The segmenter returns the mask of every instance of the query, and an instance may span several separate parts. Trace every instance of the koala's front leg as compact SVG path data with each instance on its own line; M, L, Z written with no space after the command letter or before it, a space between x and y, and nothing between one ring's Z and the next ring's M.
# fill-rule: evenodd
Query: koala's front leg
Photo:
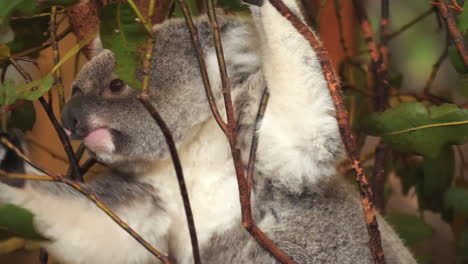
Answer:
M12 203L31 211L34 215L34 223L38 231L51 240L43 243L44 247L57 259L66 263L139 263L159 263L156 258L151 254L87 198L64 184L51 182L26 181L24 185L19 188L0 183L0 202ZM166 236L169 225L169 220L153 186L135 181L117 173L112 173L100 177L85 187L93 192L131 227L162 253L167 253L167 245Z
M265 176L273 178L272 182L279 187L284 187L293 192L301 192L304 186L308 186L334 173L334 164L341 155L342 144L334 114L335 112L323 73L316 54L311 48L309 44L287 19L281 16L268 0L247 0L252 3L251 9L260 38L263 62L262 69L270 95L267 109L258 132L259 136L258 159L257 167ZM295 0L282 0L290 9L303 20L302 14L298 5Z

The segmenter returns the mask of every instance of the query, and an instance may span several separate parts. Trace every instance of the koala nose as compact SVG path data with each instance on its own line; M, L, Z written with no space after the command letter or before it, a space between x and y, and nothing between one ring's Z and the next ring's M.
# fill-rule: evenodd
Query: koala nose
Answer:
M77 97L73 97L68 101L63 110L61 114L62 126L67 130L71 132L71 136L77 138L83 137L87 131L87 129L83 122L83 110L82 101L81 95Z

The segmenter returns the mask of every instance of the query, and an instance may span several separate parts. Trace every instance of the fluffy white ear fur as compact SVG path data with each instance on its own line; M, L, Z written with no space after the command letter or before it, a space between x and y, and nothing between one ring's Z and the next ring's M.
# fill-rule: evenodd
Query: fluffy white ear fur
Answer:
M90 47L92 52L91 54L92 58L96 56L101 52L104 50L101 40L99 36L99 34L92 42L91 40Z

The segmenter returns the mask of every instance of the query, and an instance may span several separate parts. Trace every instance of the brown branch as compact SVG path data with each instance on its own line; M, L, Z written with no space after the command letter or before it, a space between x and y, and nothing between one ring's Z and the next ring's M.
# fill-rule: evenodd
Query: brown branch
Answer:
M195 27L187 6L184 0L177 0L181 8L191 35L192 43L195 49L200 71L206 94L209 102L210 108L215 118L215 119L222 131L226 133L228 130L227 124L223 120L218 110L208 77L206 64L203 56L203 52L198 37L197 29Z
M218 62L222 83L222 91L225 104L227 118L228 122L226 124L220 115L214 98L206 71L206 67L200 43L198 38L198 34L186 4L184 0L178 0L182 10L191 35L192 43L196 53L202 78L210 107L216 121L227 137L230 144L231 152L233 158L239 190L239 194L241 207L242 223L246 229L259 243L282 263L295 263L291 259L278 248L274 244L256 225L251 212L250 192L248 186L237 138L236 124L230 90L230 82L227 75L220 38L219 26L216 19L213 2L207 1L208 12L214 40Z
M9 59L10 58L17 59L15 58L23 57L35 52L38 52L47 48L51 46L52 45L52 41L51 39L47 41L36 47L35 47L19 52L8 57L0 57L0 61ZM56 37L57 41L59 41L65 37L71 32L71 28L69 27L68 27Z
M151 30L151 22L143 17L141 12L133 1L129 0L129 3L137 14L150 36L146 44L146 50L143 62L143 72L144 74L142 84L142 92L137 95L137 97L155 121L163 134L171 156L173 165L175 170L187 220L187 223L192 247L192 251L195 264L201 264L201 259L199 249L197 235L193 215L187 190L184 178L182 166L177 152L177 148L171 132L164 121L150 101L148 91L149 87L151 63L153 52L154 43L153 32L147 30ZM149 6L154 6L154 0L150 0Z
M160 128L166 140L167 145L169 149L170 153L176 173L181 194L183 201L185 212L187 219L191 242L194 260L194 263L197 264L201 263L200 253L199 252L198 241L192 212L184 178L183 173L182 166L179 157L177 153L177 149L173 138L171 133L164 121L154 107L149 101L148 94L143 92L138 95L138 98L142 103L146 109L150 114Z
M68 19L73 32L76 37L78 42L83 39L84 39L92 34L97 34L99 27L100 22L99 15L99 9L100 5L98 0L83 0L73 6L69 6L66 10ZM90 59L93 53L92 41L82 48L83 52L88 59Z
M291 258L275 245L273 241L268 238L258 227L253 218L251 208L251 189L245 176L245 172L238 141L237 128L231 94L230 80L227 74L222 45L220 31L216 16L213 0L206 0L206 5L208 8L208 15L213 36L217 58L222 84L222 90L225 106L228 123L228 130L224 132L229 141L237 178L241 208L242 222L244 227L257 241L261 245L279 261L282 263L295 263Z
M431 7L426 11L415 18L406 24L400 27L400 28L389 34L388 35L388 39L389 41L398 36L425 18L434 12L434 8Z
M448 31L452 41L457 49L466 67L468 67L468 55L467 44L462 34L458 28L456 20L454 16L454 10L449 10L448 6L450 5L448 0L439 0L438 7L439 12L442 18L445 20Z
M82 175L84 175L90 170L92 166L93 166L98 162L93 158L88 158L90 159L86 160L84 164L80 167Z
M423 93L428 94L433 84L441 66L445 59L447 58L448 54L448 42L444 49L442 53L434 64L433 64L431 73L423 89Z
M60 125L56 118L51 105L46 102L43 96L39 97L39 101L44 109L49 118L53 125L57 133L67 155L69 161L73 169L72 179L76 180L77 179L81 181L83 180L81 173L80 174L79 164L74 154L73 149L67 135L66 134L63 129ZM32 80L31 76L17 63L14 59L10 58L10 61L13 65L27 82L31 82Z
M56 65L60 62L60 57L58 44L57 37L57 31L58 25L56 21L56 13L57 9L56 6L51 6L51 13L49 27L49 31L51 36L52 44L52 48L54 60L54 64ZM60 112L62 110L65 103L64 89L63 84L60 67L58 67L54 73L55 85L57 89L59 108Z
M149 251L152 255L156 256L159 260L165 264L170 264L169 258L158 251L158 250L153 247L136 232L130 227L107 206L99 199L97 195L87 189L82 183L68 179L68 178L57 175L39 166L33 162L22 152L16 147L3 135L1 135L0 141L15 152L22 159L33 167L47 175L43 175L17 174L10 173L0 170L0 176L11 178L34 180L52 181L66 184L89 199L123 229L132 236L135 240Z
M345 58L349 58L350 57L349 53L344 36L343 25L343 19L341 13L342 9L341 7L340 0L334 0L335 14L335 15L337 19L339 34L340 42L342 46L345 57Z
M372 202L373 198L373 194L359 158L358 152L351 131L349 124L349 114L344 104L343 96L341 91L339 82L333 69L326 50L324 48L313 32L280 0L268 0L277 10L282 16L289 20L299 33L302 34L316 52L321 64L336 110L336 115L340 132L352 166L356 172L356 179L359 185L365 220L370 240L369 243L370 251L375 263L381 264L385 263L385 259L377 221Z
M257 115L254 127L254 133L252 139L247 169L247 182L248 190L251 192L253 184L253 176L255 167L256 155L258 144L258 136L257 132L259 128L261 120L262 120L267 107L268 102L269 98L269 94L267 90L267 88L265 88L261 100L257 114Z

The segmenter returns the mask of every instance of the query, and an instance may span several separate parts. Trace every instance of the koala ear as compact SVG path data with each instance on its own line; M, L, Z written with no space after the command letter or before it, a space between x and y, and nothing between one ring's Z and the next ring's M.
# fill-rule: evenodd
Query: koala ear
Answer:
M78 74L73 85L79 87L83 91L92 89L92 87L99 87L112 73L116 64L115 56L113 52L107 49L102 49L102 51L85 64Z
M91 50L91 58L93 58L95 57L104 50L101 40L99 36L99 34L89 45L89 46Z

